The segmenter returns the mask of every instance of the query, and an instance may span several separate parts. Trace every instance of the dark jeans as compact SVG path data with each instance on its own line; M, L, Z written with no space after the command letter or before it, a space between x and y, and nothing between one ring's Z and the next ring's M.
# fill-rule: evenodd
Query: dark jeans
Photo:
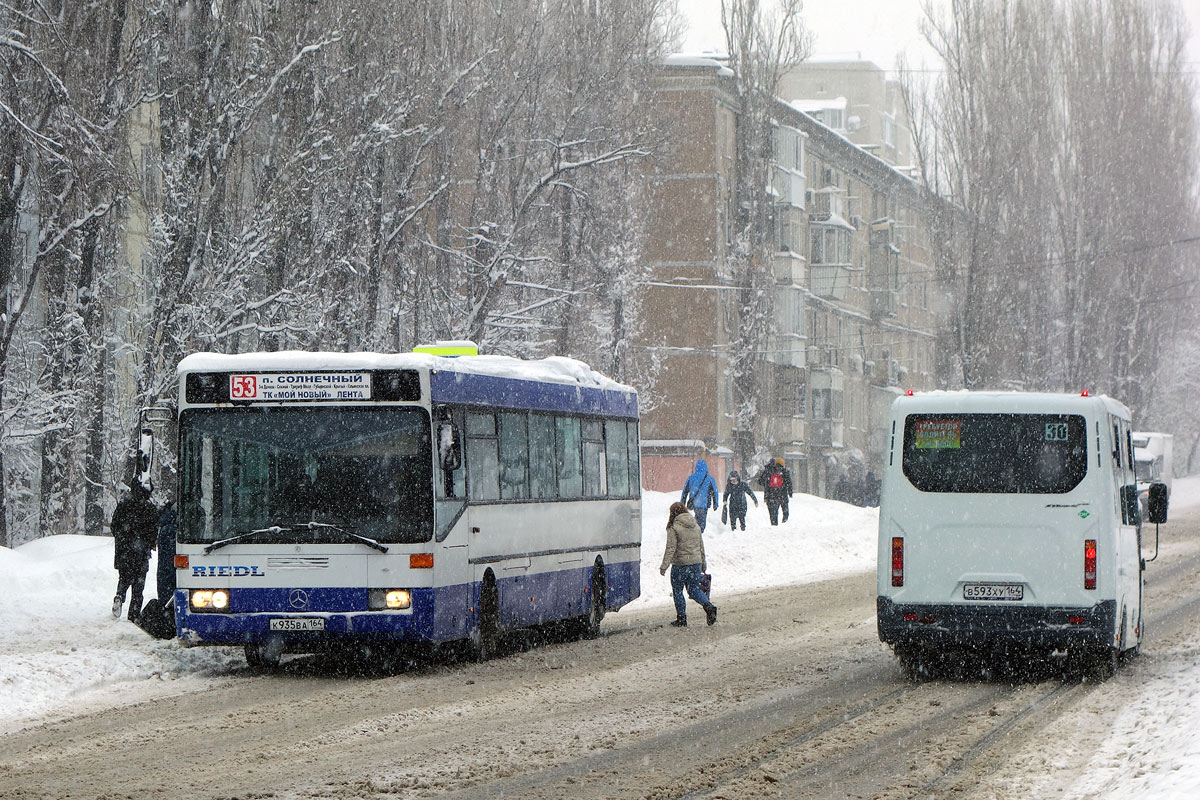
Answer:
M709 509L706 505L704 508L696 507L693 509L693 513L696 520L702 533L705 531L707 514Z
M123 602L127 591L132 589L128 614L131 619L139 615L142 608L143 593L148 569L148 563L138 568L120 570L116 594Z
M741 530L745 530L746 511L743 511L736 515L731 515L729 521L731 531L732 530L736 529L740 521Z
M782 508L782 521L786 522L788 518L788 500L786 497L779 501L767 500L766 503L771 525L778 525L778 512Z
M674 602L678 618L686 618L686 602L684 596L684 592L703 607L707 608L710 604L710 599L700 586L700 579L703 571L700 564L682 565L672 565L670 576Z

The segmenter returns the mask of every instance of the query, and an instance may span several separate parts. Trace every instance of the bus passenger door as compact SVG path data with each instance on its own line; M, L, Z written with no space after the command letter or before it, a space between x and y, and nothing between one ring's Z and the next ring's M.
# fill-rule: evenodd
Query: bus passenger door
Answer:
M1114 635L1124 635L1120 645L1124 650L1139 643L1141 627L1142 576L1140 542L1140 510L1138 501L1131 435L1131 426L1125 419L1111 418L1114 441L1113 462L1119 504L1114 558L1118 561L1115 568L1117 605Z
M469 517L466 499L466 486L460 421L452 419L449 409L435 409L434 419L435 467L434 481L435 487L435 584L438 588L438 621L436 625L438 638L458 638L467 635L471 623L470 610L473 603L473 578L469 555Z

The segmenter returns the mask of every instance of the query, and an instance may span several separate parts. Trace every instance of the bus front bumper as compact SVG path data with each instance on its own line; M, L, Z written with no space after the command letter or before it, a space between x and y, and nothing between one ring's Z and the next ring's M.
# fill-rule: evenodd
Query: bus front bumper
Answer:
M883 595L877 598L878 637L886 644L941 649L985 649L1009 647L1046 650L1095 649L1112 646L1116 623L1116 601L1108 599L1090 607L1041 606L985 604L898 604Z

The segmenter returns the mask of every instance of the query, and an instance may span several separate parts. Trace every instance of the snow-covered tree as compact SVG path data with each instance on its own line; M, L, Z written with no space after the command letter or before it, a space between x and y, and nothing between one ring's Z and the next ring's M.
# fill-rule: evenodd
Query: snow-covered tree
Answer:
M801 22L802 0L767 3L756 0L722 0L721 11L738 102L735 155L737 217L731 227L729 268L736 291L730 293L732 308L727 378L733 389L733 440L736 460L743 465L751 464L757 454L759 432L768 410L758 405L766 393L769 376L763 367L773 329L774 276L773 199L767 194L773 153L772 113L780 77L808 55L808 39Z
M968 255L957 276L957 350L964 384L970 388L1087 389L1112 393L1140 412L1160 386L1158 369L1173 323L1195 319L1196 304L1161 298L1162 287L1176 285L1190 273L1190 252L1178 244L1195 228L1197 160L1195 109L1183 59L1182 18L1172 4L1129 0L1066 2L1062 0L951 0L946 15L932 17L926 34L946 65L929 118L933 129L922 140L926 179L963 209Z
M483 0L412 0L397 4L243 2L239 0L118 0L102 4L50 4L20 0L0 6L0 53L6 73L0 96L0 280L6 288L0 328L2 518L34 536L38 530L100 530L136 446L143 409L173 402L175 363L189 351L295 348L402 350L434 338L478 338L487 350L528 356L558 353L583 358L643 386L651 370L631 356L645 214L639 169L657 136L641 100L668 41L671 1L519 0L501 5Z

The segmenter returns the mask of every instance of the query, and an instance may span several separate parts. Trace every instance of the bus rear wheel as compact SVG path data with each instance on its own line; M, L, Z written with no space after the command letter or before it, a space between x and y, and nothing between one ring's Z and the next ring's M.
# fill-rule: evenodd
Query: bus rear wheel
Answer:
M582 619L581 630L582 637L588 639L596 639L600 634L600 626L606 612L606 581L603 567L598 563L593 572L588 610Z
M498 590L490 571L485 577L481 590L477 627L471 637L475 660L482 663L498 656L500 638Z

